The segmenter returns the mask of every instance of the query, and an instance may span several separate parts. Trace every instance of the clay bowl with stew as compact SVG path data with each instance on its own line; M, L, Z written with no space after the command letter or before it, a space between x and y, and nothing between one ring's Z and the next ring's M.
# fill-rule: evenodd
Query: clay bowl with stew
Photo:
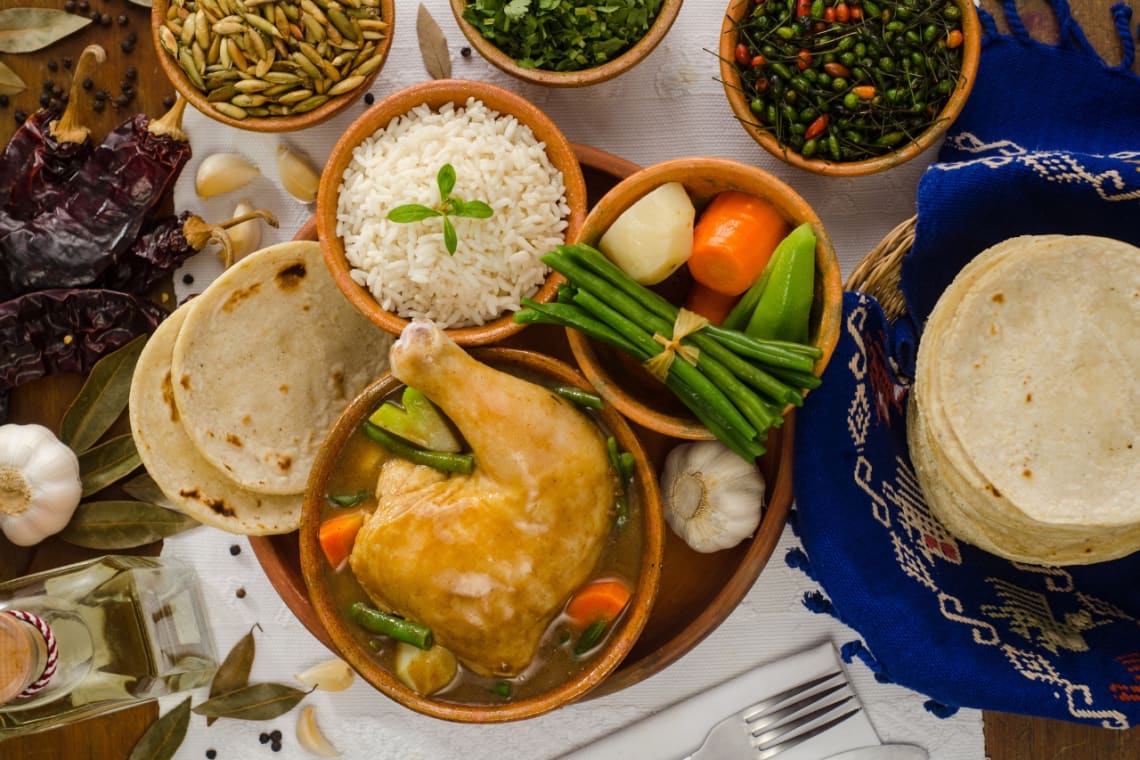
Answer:
M735 190L755 196L773 205L790 229L805 222L811 224L816 236L814 291L808 342L822 350L822 356L814 362L813 375L821 375L837 343L841 323L842 291L838 259L826 230L810 205L786 183L757 167L726 159L697 157L676 159L640 170L613 187L592 209L575 241L596 247L604 234L620 215L649 192L666 183L677 182L684 187L696 211L697 220L707 204L721 192ZM653 431L673 437L693 440L712 439L711 433L667 389L635 361L616 348L589 339L576 330L567 329L567 338L577 363L601 396L633 421ZM683 305L693 280L683 265L676 273L653 289L677 306Z
M600 526L606 533L605 546L587 580L621 578L632 593L623 611L604 627L603 639L585 654L575 652L585 631L559 612L549 623L542 646L521 677L478 675L461 663L457 674L443 690L414 690L394 673L395 640L366 632L346 612L355 602L373 604L357 580L351 563L343 562L333 568L319 536L322 524L353 509L376 509L373 497L383 450L361 430L367 419L384 402L405 387L391 375L385 375L354 400L337 422L319 451L305 494L299 536L300 564L310 600L320 623L338 653L370 684L402 705L426 715L461 722L486 723L510 721L536 716L583 697L607 678L633 648L648 619L658 589L665 535L655 469L639 438L618 411L608 407L597 412L579 409L636 459L628 490L628 519L620 524L612 512ZM542 353L496 347L472 349L471 356L492 367L543 386L571 386L589 392L589 384L569 365ZM345 491L368 494L361 503L346 508L335 502ZM462 561L462 537L451 536L448 553ZM433 631L436 648L446 646L447 630ZM368 551L359 542L370 540L361 532L352 551ZM539 567L531 575L544 575Z
M821 22L826 28L811 38L827 44L828 27L841 33L828 51L793 53L795 65L781 73L765 56L750 48L737 52L742 39L739 25L760 7L749 0L729 0L719 39L720 74L731 111L749 135L768 153L789 164L820 175L855 177L881 172L909 161L937 143L963 108L977 76L981 36L979 20L972 0L955 0L947 4L952 22L941 11L933 24L917 25L920 34L931 28L930 39L912 43L903 37L914 22L895 18L876 20L862 18L862 8L851 12L844 3L844 15L855 13L860 16ZM789 83L780 81L789 73L811 94L818 88L829 103L828 111L803 114L811 95L800 91L796 97L800 132L795 143L773 127L767 108L762 105L773 91L768 82L777 82L774 87L787 87ZM923 46L922 60L911 64L917 72L929 71L928 60L949 55L959 58L958 77L951 81L889 87L893 73L880 71L885 64L894 71L902 71L901 49L914 45ZM903 130L880 114L912 104L921 88L932 91L931 102L942 102L936 114L931 106L920 122ZM882 40L879 30L887 23L898 23L902 27L879 55L868 49L871 37ZM839 37L847 37L864 45L865 57L857 58L855 50L838 51ZM867 124L892 123L891 127L839 127L839 119L855 120L866 112ZM883 153L867 157L863 152L847 156L843 150L856 150L854 139ZM809 69L817 84L806 81L800 65ZM762 95L750 82L764 81ZM862 34L866 30L868 43L851 33ZM882 92L874 86L879 81L888 91ZM808 137L814 137L812 148L806 148ZM841 151L838 160L832 152L833 148ZM815 123L824 115L828 123ZM958 27L951 39L950 26ZM947 91L933 94L939 86ZM843 62L835 57L847 55Z
M428 316L446 325L448 335L459 345L470 346L500 341L524 328L511 319L516 303L475 319L458 320L451 326L436 314L414 313L393 301L394 309L385 308L355 274L337 223L343 206L347 214L368 214L369 223L384 225L390 209L408 202L409 189L392 186L385 202L357 197L342 199L341 194L353 192L344 182L347 169L357 178L371 176L354 161L354 154L364 142L374 140L378 130L398 131L403 117L422 105L438 115L445 106L464 109L470 98L480 102L488 109L529 128L536 140L544 144L549 163L561 176L565 199L564 230L552 238L544 234L536 256L557 244L576 235L586 215L586 188L581 167L569 142L556 125L532 103L503 88L483 82L446 79L410 86L374 104L345 131L334 147L321 176L316 207L318 233L328 267L345 296L378 326L398 336L411 316ZM493 223L497 220L458 219L455 227L459 231L456 252L449 257L441 242L436 243L436 266L466 266L474 261L464 243L480 235L479 222ZM535 269L527 269L538 278L533 291L523 294L543 303L554 299L561 278L552 272L543 276ZM458 178L452 192L466 201L503 202L501 191L494 187L487 190L488 198L474 198L464 190L472 169L455 167ZM402 228L395 234L434 235L436 241L444 241L442 219L434 218L409 224L410 234ZM440 201L434 159L417 187L433 205ZM417 236L411 244L393 247L392 256L408 258L407 249L419 244ZM440 287L437 273L431 273L432 288ZM471 236L464 233L458 225L470 223ZM545 192L551 186L543 180L541 187L531 188ZM461 282L469 279L458 270L455 276ZM435 296L428 293L430 308L435 308ZM383 254L387 244L370 248ZM511 213L509 205L496 213ZM427 158L420 165L428 166Z
M559 71L520 65L512 56L487 39L476 26L467 21L463 15L468 5L468 0L451 0L451 5L457 24L472 46L491 64L502 71L521 80L545 86L566 88L588 86L609 80L631 69L645 59L663 39L676 19L682 5L682 0L663 0L659 13L641 38L619 55L598 65L573 71Z
M387 58L391 44L395 14L395 0L370 0L357 9L346 5L336 11L337 15L307 27L286 16L269 21L274 9L283 4L261 4L258 22L216 18L205 10L207 23L196 27L207 67L217 66L226 71L196 72L197 82L191 79L186 67L194 67L193 44L183 46L180 33L191 13L197 14L193 0L179 6L167 0L153 0L151 16L152 38L160 66L176 90L200 112L226 125L255 132L292 132L320 124L355 102L369 90ZM315 35L327 37L333 50L325 61L303 60L302 42L316 48ZM274 61L258 70L260 48L275 50L274 39L282 40L293 60L284 62L279 51L273 54ZM338 31L341 26L360 38L358 55L348 58L349 48L341 49L331 42L335 36L351 46L359 44ZM239 80L265 82L265 88L240 92L231 86ZM286 34L269 32L284 27ZM252 34L260 35L258 44L252 40ZM208 77L233 80L213 82ZM345 59L333 65L338 55Z

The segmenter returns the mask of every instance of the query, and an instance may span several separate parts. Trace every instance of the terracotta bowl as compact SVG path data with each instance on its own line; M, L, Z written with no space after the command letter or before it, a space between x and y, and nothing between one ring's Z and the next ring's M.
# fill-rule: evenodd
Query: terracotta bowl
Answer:
M301 114L287 115L252 116L240 119L221 113L212 106L205 93L193 84L176 59L166 52L160 37L160 32L166 21L171 5L170 0L153 0L151 17L152 39L159 63L176 90L198 110L217 121L239 129L260 132L290 132L313 126L330 118L358 99L369 90L388 55L394 30L395 10L395 0L379 0L381 19L388 24L385 36L377 42L381 64L366 75L361 83L349 91L337 95L318 107Z
M330 590L330 578L335 574L321 552L317 534L327 501L325 497L334 462L351 435L377 407L403 384L388 374L364 391L344 412L321 447L308 482L299 533L301 567L312 603L320 620L343 658L372 685L399 703L424 714L456 721L483 723L507 721L533 717L580 698L603 681L619 665L632 648L645 625L658 588L664 541L664 526L655 471L647 453L629 425L614 409L602 409L599 417L622 449L635 454L636 466L631 503L631 520L639 520L645 537L632 601L615 629L587 668L554 688L537 695L504 702L491 699L481 704L462 703L419 695L399 681L350 628L353 624L344 617L343 604L337 601ZM473 351L473 356L504 371L536 375L557 384L570 384L589 391L589 384L570 366L544 354L505 348L486 348Z
M670 530L666 531L660 587L669 591L658 595L641 636L618 668L600 685L586 694L586 700L617 692L660 672L690 651L721 624L752 589L778 543L792 502L792 456L795 418L792 413L781 428L770 432L765 455L757 462L766 482L764 517L754 536L733 548L713 553L696 553ZM337 650L312 605L301 570L297 532L282 535L249 537L250 545L274 589L301 623L331 651ZM616 183L639 170L638 165L589 146L575 145L583 169L591 205L596 204ZM574 361L563 329L548 325L535 325L505 340L506 346L542 352L567 361ZM634 426L654 465L659 469L677 440ZM299 240L317 240L315 219L311 219L296 235Z
M812 224L817 237L815 295L809 341L824 352L815 365L814 374L822 374L838 340L841 319L842 289L839 263L829 237L816 213L790 186L759 168L726 159L710 158L683 158L661 163L635 173L610 190L591 211L575 241L595 246L612 223L627 209L650 191L663 184L676 181L685 187L699 214L714 195L727 190L738 190L767 200L781 212L791 227L807 222ZM662 434L685 439L709 439L713 436L666 388L621 351L588 339L576 330L567 330L567 337L576 360L587 377L605 399L638 424ZM679 305L683 300L683 294L664 292L666 297ZM659 288L668 290L668 281Z
M929 127L915 139L886 154L858 161L838 162L814 157L806 158L796 151L784 146L773 133L760 127L742 87L739 72L734 61L734 52L738 40L737 25L755 6L750 0L729 0L721 30L719 50L721 79L730 106L736 118L763 149L782 161L817 174L850 177L867 175L886 170L910 160L935 144L962 110L977 76L981 35L980 24L972 0L953 0L961 12L961 25L963 33L961 72L948 101Z
M524 81L552 87L581 87L595 84L609 80L631 69L647 57L664 37L674 22L682 6L682 0L664 0L657 17L645 35L635 44L619 56L601 65L577 71L563 72L524 67L517 64L514 59L487 40L478 29L462 17L469 0L451 0L451 5L457 24L473 47L489 62L502 71Z
M342 241L336 233L337 198L344 171L351 162L355 148L378 130L423 103L436 110L446 103L462 105L471 97L481 100L486 106L501 114L510 114L531 128L536 138L544 143L551 162L562 173L570 212L566 234L567 240L576 235L584 219L586 208L586 189L582 171L571 145L556 125L532 103L507 90L484 82L461 80L437 80L403 89L376 103L354 122L336 143L321 176L316 209L318 232L326 262L337 284L353 304L379 327L398 335L409 320L382 308L368 290L353 280ZM525 326L514 323L510 312L482 325L448 329L447 333L458 344L468 346L497 342L521 330ZM561 277L551 273L533 299L544 302L554 299Z

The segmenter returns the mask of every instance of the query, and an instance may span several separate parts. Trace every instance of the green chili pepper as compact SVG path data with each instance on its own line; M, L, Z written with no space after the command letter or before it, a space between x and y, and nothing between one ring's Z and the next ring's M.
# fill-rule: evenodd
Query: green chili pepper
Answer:
M744 332L752 337L807 342L810 313L814 292L815 256L816 236L809 222L797 227L780 243L772 257L772 270L760 299Z

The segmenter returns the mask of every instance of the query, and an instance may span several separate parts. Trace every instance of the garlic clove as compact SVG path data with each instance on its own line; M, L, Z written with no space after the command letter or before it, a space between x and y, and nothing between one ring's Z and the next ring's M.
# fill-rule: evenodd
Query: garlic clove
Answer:
M305 159L284 145L280 145L277 151L277 165L279 178L284 189L295 198L303 203L311 203L315 200L319 184L319 174Z
M354 672L344 661L338 658L333 658L313 666L295 676L296 680L309 688L314 688L325 691L340 691L346 689L352 684L354 677Z
M259 168L245 157L235 153L217 153L206 157L198 166L195 179L196 192L201 198L206 199L240 188L255 179L260 173Z
M231 227L228 232L232 248L232 256L234 261L239 260L259 247L261 239L261 219L251 219ZM236 205L232 216L236 218L251 213L255 210L249 201L244 199Z
M340 757L342 753L335 748L322 733L316 721L314 706L306 706L302 711L299 717L296 729L296 734L298 741L304 749L318 756L330 758Z

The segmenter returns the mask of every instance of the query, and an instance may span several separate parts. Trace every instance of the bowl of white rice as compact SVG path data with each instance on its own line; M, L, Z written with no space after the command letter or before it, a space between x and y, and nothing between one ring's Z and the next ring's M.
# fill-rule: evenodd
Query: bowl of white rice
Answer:
M321 178L317 201L317 229L327 265L348 299L379 327L398 335L411 318L426 317L442 325L459 345L495 343L523 328L511 319L523 298L552 301L562 279L543 264L539 257L575 236L586 214L586 189L582 171L571 146L557 126L534 105L508 90L477 81L437 80L403 89L375 104L350 126L335 146ZM388 218L393 209L412 206L435 213L408 221ZM441 187L438 179L445 165L453 171L453 185ZM476 215L465 211L474 200L490 208Z

